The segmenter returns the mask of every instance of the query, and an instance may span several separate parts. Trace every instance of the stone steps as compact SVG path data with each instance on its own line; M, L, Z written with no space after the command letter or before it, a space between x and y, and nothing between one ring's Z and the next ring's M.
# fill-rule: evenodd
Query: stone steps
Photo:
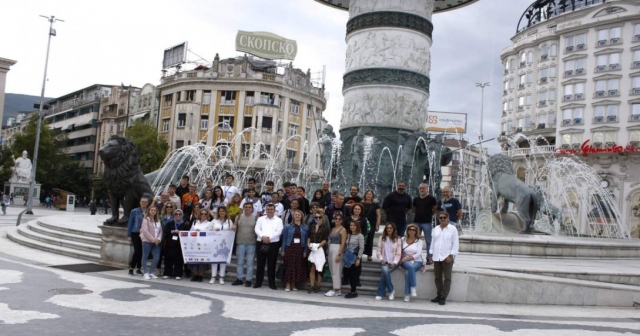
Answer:
M99 254L100 252L100 246L93 244L88 244L83 242L79 242L70 238L64 238L62 239L39 233L30 229L29 225L23 225L18 227L18 233L29 238L33 240L39 241L47 244L56 246L60 246L71 249L87 252Z
M626 273L620 273L616 274L612 273L599 273L595 272L591 273L583 272L570 272L572 271L562 272L558 271L556 272L529 270L495 269L497 270L501 270L520 273L540 275L544 276L571 279L583 280L597 282L616 284L636 286L640 286L640 274Z
M50 240L40 240L37 238L47 237L43 235L29 230L27 226L21 227L11 228L7 231L7 238L16 243L29 247L48 252L67 256L94 262L100 262L99 246L97 252L78 249L79 246L71 244L66 246L59 243L51 243ZM90 246L87 244L82 244L85 245Z
M53 227L56 229L51 229L52 226L46 226L36 221L32 221L26 224L26 225L30 231L33 231L46 236L58 239L77 242L96 246L99 250L101 243L101 238L97 238L92 236L86 235L80 235L75 233L71 233L71 231L64 231L57 227Z

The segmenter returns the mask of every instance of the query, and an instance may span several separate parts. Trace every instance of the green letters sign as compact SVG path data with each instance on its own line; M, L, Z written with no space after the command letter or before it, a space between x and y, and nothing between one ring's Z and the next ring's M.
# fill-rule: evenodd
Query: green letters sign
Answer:
M281 59L294 60L297 53L297 45L296 41L283 38L283 37L267 32L254 32L238 31L236 38L236 50L244 52L260 57L268 59Z

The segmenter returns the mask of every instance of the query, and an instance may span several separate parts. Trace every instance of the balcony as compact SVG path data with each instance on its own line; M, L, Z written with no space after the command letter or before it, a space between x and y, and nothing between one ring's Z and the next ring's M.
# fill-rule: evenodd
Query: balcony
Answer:
M546 107L547 105L547 101L545 100L541 100L540 102L539 100L538 107Z
M631 116L630 114L628 121L640 121L640 114L632 114Z
M519 90L521 90L525 88L525 84L524 83L520 83L518 87Z
M529 148L524 148L514 149L508 150L508 155L511 157L522 157L530 155L546 155L553 154L555 150L555 146L551 145L547 145L545 146L536 146Z
M632 88L630 91L630 95L640 95L640 88Z
M640 68L640 61L635 61L631 64L631 68Z

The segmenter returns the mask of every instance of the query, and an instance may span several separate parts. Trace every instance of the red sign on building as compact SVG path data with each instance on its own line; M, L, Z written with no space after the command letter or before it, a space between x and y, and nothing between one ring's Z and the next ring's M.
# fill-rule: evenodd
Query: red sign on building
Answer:
M589 144L592 139L586 139L578 149L570 149L556 148L554 153L558 155L579 155L581 154L586 157L590 154L597 154L610 153L614 154L625 153L640 153L640 148L630 145L625 146L614 144L610 146L604 147L595 147Z

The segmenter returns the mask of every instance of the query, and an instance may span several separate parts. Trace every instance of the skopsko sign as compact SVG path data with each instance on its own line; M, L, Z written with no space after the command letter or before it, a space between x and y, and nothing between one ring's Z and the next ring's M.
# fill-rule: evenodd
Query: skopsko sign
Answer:
M592 140L588 139L583 142L579 149L570 149L556 148L554 152L559 155L582 155L586 157L590 154L594 154L611 153L615 154L624 153L640 153L640 148L629 145L625 146L614 144L613 146L605 147L595 147L588 143Z
M274 34L266 32L254 32L238 31L236 38L236 50L244 52L267 59L281 59L294 60L297 53L297 42L293 40L290 40Z

